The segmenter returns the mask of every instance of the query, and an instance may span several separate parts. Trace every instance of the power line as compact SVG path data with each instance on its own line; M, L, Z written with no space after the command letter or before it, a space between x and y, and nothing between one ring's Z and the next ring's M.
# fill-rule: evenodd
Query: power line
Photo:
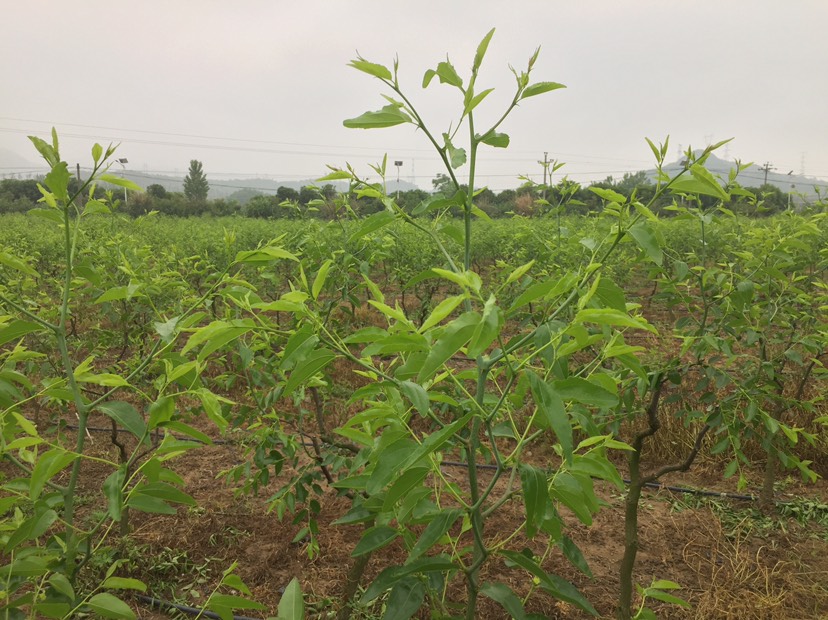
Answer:
M72 123L59 123L30 119L24 119L0 116L0 120L5 120L17 122L27 122L83 128L132 133L137 133L199 139L249 143L321 148L330 148L376 150L372 147L345 145L332 145L275 141L258 139L215 136L169 132L101 126ZM429 149L404 149L408 151L433 152ZM131 138L123 138L131 140Z

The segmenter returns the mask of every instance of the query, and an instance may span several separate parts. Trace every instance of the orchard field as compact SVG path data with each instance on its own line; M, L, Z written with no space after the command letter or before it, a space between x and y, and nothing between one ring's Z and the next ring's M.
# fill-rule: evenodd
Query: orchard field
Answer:
M461 121L471 124L467 146L459 149L457 136L431 134L397 84L396 70L357 58L351 66L379 80L394 96L383 109L344 122L359 129L413 123L438 150L456 192L432 196L409 212L351 168L333 169L322 181L348 180L352 191L334 199L339 220L256 221L240 218L125 217L114 197L95 198L94 183L131 186L106 172L114 150L93 146L94 173L73 192L56 136L32 141L49 165L40 208L0 219L1 611L4 618L159 618L181 613L204 617L353 618L818 618L828 616L828 514L825 385L828 232L823 203L766 218L735 216L728 206L736 196L761 210L761 201L738 185L738 169L727 179L714 178L703 166L713 147L687 155L686 169L677 178L662 177L650 201L596 187L604 209L592 216L566 216L566 195L542 217L489 221L475 204L474 165L480 149L509 146L499 124L475 134L474 110L486 96L474 86L491 34L479 45L468 82L446 60L424 77L462 92ZM516 80L514 104L561 87L553 82L530 82L535 55ZM385 210L361 219L348 209L355 195L380 200ZM659 170L669 146L650 143ZM660 217L649 206L667 196L673 201ZM466 164L470 170L462 185L454 172Z

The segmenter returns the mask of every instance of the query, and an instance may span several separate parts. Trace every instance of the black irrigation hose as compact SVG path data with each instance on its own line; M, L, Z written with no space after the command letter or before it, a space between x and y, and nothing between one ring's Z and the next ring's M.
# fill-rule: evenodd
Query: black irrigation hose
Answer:
M758 501L757 496L690 488L666 485L659 482L649 482L644 484L645 487L685 494L690 494L699 496L727 498L742 501ZM446 466L467 468L468 464L463 462L443 461L441 465ZM482 469L497 470L497 465L476 463L477 469ZM776 503L781 505L792 502L778 501ZM629 485L631 480L622 479L625 484Z
M752 495L748 495L726 492L722 492L666 485L659 482L649 482L644 484L645 487L667 490L672 492L688 494L707 497L718 497L742 501L758 501L759 497ZM628 485L631 484L629 480L623 478L623 482ZM791 502L776 501L777 504L785 504Z
M214 612L199 608L192 607L171 602L143 595L137 595L136 598L140 601L152 607L156 607L165 611L176 611L195 616L200 615L203 617L217 620L221 620L222 616ZM234 615L232 620L260 620L260 619L243 616L238 616Z
M667 485L659 482L649 482L644 484L645 487L662 490L666 490L677 493L707 497L718 497L741 501L758 501L758 496L741 494ZM442 461L441 466L468 468L468 463L449 461ZM94 427L86 427L89 432L112 432L112 428ZM498 466L490 464L476 463L478 469L496 470ZM237 443L231 440L213 439L211 443L219 445ZM204 443L190 437L172 435L178 440L189 440ZM793 503L787 501L775 500L775 504L782 505ZM65 425L64 428L77 429L77 425ZM118 428L115 432L131 432L124 429ZM630 480L623 479L624 484L630 485ZM309 442L302 442L307 446L314 446Z

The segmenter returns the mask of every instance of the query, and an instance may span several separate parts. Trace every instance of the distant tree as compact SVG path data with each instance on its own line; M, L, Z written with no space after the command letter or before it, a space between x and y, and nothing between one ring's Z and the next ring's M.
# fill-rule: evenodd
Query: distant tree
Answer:
M197 160L191 160L188 173L184 180L184 193L187 199L191 202L202 202L206 201L209 190L209 185L205 174L201 162Z
M497 214L497 209L495 208L496 196L493 191L486 187L481 190L474 198L474 204L491 217Z
M422 202L432 197L430 193L420 189L412 189L400 193L399 198L397 202L400 207L409 213ZM377 211L383 209L384 207L380 202Z
M247 217L264 218L274 218L282 215L279 205L280 201L277 196L259 195L250 199L246 204L243 212Z
M299 192L293 188L284 186L280 186L277 190L276 195L280 202L287 201L295 201L299 200Z
M168 193L165 187L159 184L150 184L146 189L146 194L151 197L154 198L162 199L166 198Z
M634 173L624 173L623 178L615 184L615 190L627 196L629 196L635 189L653 185L652 181L648 178L646 171L641 171Z
M257 196L263 195L263 192L250 188L242 188L233 192L227 196L227 200L235 201L242 205L246 204L248 201Z
M761 185L759 188L747 188L751 191L759 198L757 213L766 215L783 211L789 206L789 199L787 194L777 187L769 183Z
M514 201L518 193L513 189L505 189L497 194L495 201L496 205L499 207L501 211L507 211L512 209Z
M32 180L3 179L0 183L0 193L5 194L12 200L23 199L30 201L34 205L42 196L38 188L38 180Z
M298 196L298 202L303 205L306 205L310 202L319 198L319 190L311 186L303 186L300 190Z
M453 183L450 177L443 173L438 173L436 177L432 180L432 184L435 193L440 193L448 197L454 195L455 191Z

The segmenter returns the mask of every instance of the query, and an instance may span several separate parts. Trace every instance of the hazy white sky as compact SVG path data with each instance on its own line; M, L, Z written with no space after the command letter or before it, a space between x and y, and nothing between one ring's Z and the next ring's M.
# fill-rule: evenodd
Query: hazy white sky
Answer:
M364 173L387 152L390 160L402 160L401 177L427 188L440 167L424 138L409 126L369 131L343 128L342 120L382 106L380 82L345 66L357 54L389 66L398 55L402 83L438 135L457 118L459 94L436 81L423 91L422 74L448 55L462 76L468 73L477 43L490 28L497 27L477 88L497 88L478 110L478 128L498 117L514 86L508 64L522 69L537 45L542 49L532 80L562 82L569 88L525 101L502 128L513 139L509 150L485 149L478 178L494 189L516 187L519 174L540 179L542 154L568 163L560 172L581 180L598 179L652 166L645 136L658 142L670 134L670 161L679 149L735 137L724 155L801 173L828 179L828 4L823 0L576 0L374 1L290 0L144 0L140 2L4 0L0 26L0 147L38 161L25 135L46 135L54 124L62 136L65 160L87 164L92 142L120 142L119 156L129 158L129 169L185 174L190 159L201 159L209 179L239 173L291 180L321 177L328 165L351 163Z

